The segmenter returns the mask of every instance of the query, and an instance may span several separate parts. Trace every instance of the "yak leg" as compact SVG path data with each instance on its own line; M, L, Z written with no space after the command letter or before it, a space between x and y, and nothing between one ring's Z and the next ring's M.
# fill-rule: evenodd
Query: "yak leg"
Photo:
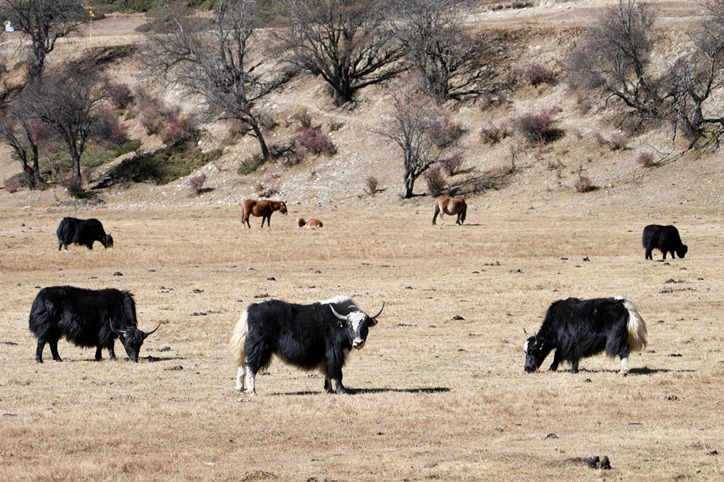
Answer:
M40 338L39 337L37 345L35 358L37 363L43 363L42 354L45 344L46 343L44 339Z
M629 370L628 363L628 356L623 356L625 357L621 357L621 369L619 373L619 374L623 376L627 375Z
M101 361L102 359L102 347L97 345L95 355L95 360L97 361Z
M550 371L556 371L561 361L562 357L561 353L562 353L560 349L556 349L554 354L554 358L552 363L550 366Z
M246 371L246 375L245 380L246 390L247 394L252 395L256 395L255 388L255 374L247 364Z
M243 365L239 365L237 372L236 381L235 386L236 390L241 391L244 389L244 385L245 369Z
M57 343L58 345L58 339L49 339L48 342L51 352L54 361L62 362L63 361L58 352Z
M652 254L652 249L646 248L645 253L645 259L647 260L651 260L653 259Z
M572 367L570 370L571 373L578 373L579 369L579 362L580 358L578 357L576 357L572 359Z

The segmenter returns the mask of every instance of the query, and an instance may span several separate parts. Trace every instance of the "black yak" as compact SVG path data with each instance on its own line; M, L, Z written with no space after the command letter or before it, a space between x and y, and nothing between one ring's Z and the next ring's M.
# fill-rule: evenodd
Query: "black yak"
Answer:
M255 394L255 375L270 364L273 354L288 363L307 370L320 369L325 376L324 388L328 393L347 393L342 383L342 371L348 352L353 349L361 349L365 344L369 328L377 324L377 318L381 313L385 303L374 316L369 316L360 310L350 297L338 296L331 299L307 305L288 303L277 299L251 304L242 312L231 337L230 348L238 366L235 389L242 391L245 387L248 394ZM336 384L333 390L332 381Z
M525 372L533 372L537 370L551 351L555 350L554 358L549 370L555 371L561 361L568 361L572 363L571 373L577 373L580 359L605 351L610 356L619 356L621 361L621 374L628 374L628 358L630 351L641 351L646 345L647 329L644 321L637 311L633 303L623 297L585 300L569 298L554 302L548 309L541 327L537 334L528 338L524 345L526 355Z
M666 259L667 252L671 254L672 259L676 259L675 252L680 258L684 258L689 248L682 243L679 233L676 227L672 225L665 226L652 224L645 227L643 231L642 242L645 252L645 259L649 260L653 259L652 254L653 249L659 249L663 254L663 259Z
M96 347L95 360L101 360L101 348L107 348L110 359L115 359L114 346L115 339L119 338L131 360L137 362L140 348L146 337L156 331L160 325L147 332L138 329L135 303L130 292L111 289L92 290L68 286L55 286L41 289L33 302L29 318L29 330L34 333L38 340L35 359L39 363L43 363L42 354L46 341L49 345L54 361L62 361L57 348L58 340L63 336L73 344L83 347Z
M67 249L69 244L75 244L85 246L89 249L93 249L93 243L96 241L100 242L105 248L113 247L113 239L110 234L106 234L101 222L94 218L85 220L71 217L65 217L61 221L56 231L59 246L58 248L59 252L63 248Z

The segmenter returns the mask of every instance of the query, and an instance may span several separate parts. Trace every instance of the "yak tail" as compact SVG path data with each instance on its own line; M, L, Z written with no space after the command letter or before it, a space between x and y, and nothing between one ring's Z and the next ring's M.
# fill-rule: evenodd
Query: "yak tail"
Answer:
M645 322L637 310L634 304L630 300L623 298L618 298L623 302L624 306L629 311L629 317L627 325L628 337L628 345L630 351L641 351L646 347L647 341L647 328Z
M242 313L233 331L230 341L229 347L232 355L239 366L243 366L245 362L245 344L248 333L248 307Z

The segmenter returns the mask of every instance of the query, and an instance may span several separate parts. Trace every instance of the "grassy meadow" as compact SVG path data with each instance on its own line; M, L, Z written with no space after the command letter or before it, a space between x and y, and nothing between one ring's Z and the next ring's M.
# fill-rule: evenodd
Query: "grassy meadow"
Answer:
M238 209L224 206L124 208L111 206L82 211L55 208L1 208L0 227L2 290L0 294L0 480L345 480L709 480L722 478L724 371L722 314L724 222L716 207L677 207L653 220L641 208L555 209L482 205L472 202L466 226L431 225L432 207L427 204L373 208L290 206L289 216L272 215L271 229L260 230L257 217L248 231L241 228ZM245 305L270 298L308 303L337 294L350 294L365 311L375 311L384 300L386 307L363 350L352 353L345 370L345 384L353 393L344 397L323 392L323 376L274 361L266 374L258 377L256 398L234 391L235 368L226 347L232 328ZM523 330L536 331L549 304L559 298L623 295L634 301L649 327L649 347L630 358L631 374L618 376L619 362L601 355L581 361L581 373L524 373ZM124 349L117 343L118 361L93 362L94 351L59 342L62 363L53 362L46 346L44 365L34 363L35 339L27 328L29 308L39 288L65 284L90 288L114 287L134 293L141 329L162 325L143 345L139 364L126 362ZM58 253L54 229L64 215L99 218L116 241L113 249L73 247ZM667 224L674 219L690 252L685 260L645 261L639 237L645 223ZM326 227L316 230L295 228L296 216L321 217ZM608 455L611 471L588 469L585 457Z

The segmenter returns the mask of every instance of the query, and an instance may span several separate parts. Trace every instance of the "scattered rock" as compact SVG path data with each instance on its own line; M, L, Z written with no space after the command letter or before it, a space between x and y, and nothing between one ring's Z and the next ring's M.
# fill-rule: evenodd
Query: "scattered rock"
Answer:
M465 318L460 315L456 315L452 317L452 320L456 320L458 321L465 320L463 319Z
M550 433L544 438L547 440L551 440L560 438L554 433Z
M438 461L432 461L425 464L425 468L433 468L439 465Z
M122 276L124 275L120 272L115 272L114 271L113 276Z

